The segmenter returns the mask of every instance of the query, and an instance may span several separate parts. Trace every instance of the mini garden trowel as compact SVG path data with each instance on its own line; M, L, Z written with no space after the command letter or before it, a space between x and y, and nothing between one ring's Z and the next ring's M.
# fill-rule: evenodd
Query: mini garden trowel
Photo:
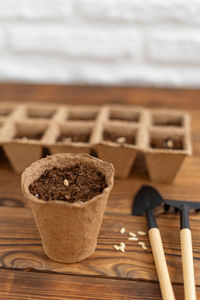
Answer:
M148 221L148 225L149 229L148 232L150 240L152 251L159 280L162 297L165 300L175 300L175 298L167 266L162 243L160 232L157 225L154 213L154 209L162 204L163 200L164 201L162 197L154 187L144 185L137 193L135 197L132 209L132 215L139 215L146 214Z
M182 260L183 274L184 282L184 286L185 300L196 300L195 278L194 273L193 257L192 244L192 239L190 227L189 222L189 213L188 215L189 210L194 210L198 211L200 208L200 203L197 202L168 200L165 200L165 210L168 211L170 206L174 207L175 212L177 212L177 210L180 210L180 229L181 227L180 234L181 246Z

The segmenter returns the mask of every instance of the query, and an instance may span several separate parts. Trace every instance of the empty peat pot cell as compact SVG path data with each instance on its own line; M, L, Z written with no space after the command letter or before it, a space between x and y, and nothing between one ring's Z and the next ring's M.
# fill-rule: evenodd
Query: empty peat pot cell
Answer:
M170 114L156 113L157 114L152 114L152 125L157 126L170 126L179 127L183 126L183 116L181 115Z
M184 141L182 136L176 135L172 135L168 134L170 135L160 136L152 136L150 139L150 147L156 149L174 150L184 150Z
M82 109L78 110L74 109L75 110L70 110L68 111L67 120L74 121L93 121L97 118L98 112L96 109L91 109L85 110L87 109Z
M134 122L139 122L140 118L140 112L138 111L133 110L129 109L110 109L109 114L109 120L113 121L117 121Z
M37 141L41 140L47 128L47 126L46 124L42 124L32 123L31 124L24 122L17 123L15 125L13 139L16 140L20 140L24 142L28 141L29 140L37 140Z
M51 119L54 115L56 111L56 109L55 108L47 107L43 107L37 106L39 107L28 107L26 113L26 117L32 119Z
M135 145L136 143L136 133L135 131L129 132L124 132L122 133L118 132L117 127L116 129L112 128L113 129L105 129L103 133L103 139L104 141L108 141L119 144L128 144Z

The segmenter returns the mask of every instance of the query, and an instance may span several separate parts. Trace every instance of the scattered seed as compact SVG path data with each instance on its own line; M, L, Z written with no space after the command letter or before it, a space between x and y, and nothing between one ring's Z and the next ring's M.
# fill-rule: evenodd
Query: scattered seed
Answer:
M137 235L135 233L131 232L129 232L129 236L133 237L137 237Z
M38 198L39 196L39 194L35 194L35 197Z
M138 233L137 231L138 235L145 236L146 234L146 232L142 231L138 231Z
M129 237L128 240L133 241L138 241L138 238L136 237Z
M126 246L124 242L120 242L120 246L125 249Z
M116 245L113 245L114 249L117 251L119 251L120 250L120 246Z
M67 186L69 186L69 183L67 179L64 180L64 185Z
M24 135L21 139L21 140L26 141L29 139L25 136Z
M120 233L123 234L124 234L126 230L125 229L123 226L120 230Z
M125 137L121 136L123 137L118 137L116 140L116 142L122 144L126 142L126 137Z
M145 246L145 242L141 241L140 242L139 240L138 245L143 246Z
M119 250L124 253L125 252L125 248L121 247L119 247Z
M142 245L142 249L145 250L147 250L147 247L144 245Z

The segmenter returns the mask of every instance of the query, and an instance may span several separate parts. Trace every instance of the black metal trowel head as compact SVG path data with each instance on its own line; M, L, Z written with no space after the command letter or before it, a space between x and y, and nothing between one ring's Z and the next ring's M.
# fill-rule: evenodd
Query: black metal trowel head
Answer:
M144 214L147 210L153 210L157 207L161 205L164 200L163 199L159 192L153 187L145 185L143 185L139 190L136 195L134 199L134 201L132 209L132 215L140 215Z

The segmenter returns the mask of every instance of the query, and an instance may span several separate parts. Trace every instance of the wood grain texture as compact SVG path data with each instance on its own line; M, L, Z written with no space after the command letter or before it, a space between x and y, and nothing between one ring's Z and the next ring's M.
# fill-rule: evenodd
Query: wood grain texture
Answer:
M27 272L0 270L0 280L1 284L0 295L0 300L25 300L29 299L34 300L61 300L65 299L83 300L133 300L135 299L140 300L145 300L149 299L160 300L162 299L160 293L159 287L156 283L129 281L111 279L95 278L80 276L76 276L52 274L48 274ZM176 300L182 300L184 296L183 291L183 285L174 285ZM200 297L200 288L197 288L197 297Z
M62 264L54 262L47 258L42 249L41 245L41 241L34 222L30 208L14 208L2 207L0 210L0 265L5 268L23 269L30 268L41 271L49 271L68 274L81 275L89 275L137 280L143 280L156 281L158 280L153 260L148 236L139 238L147 243L148 251L143 250L136 242L128 241L128 231L136 232L140 230L147 231L146 218L142 217L112 214L106 214L103 222L98 241L98 246L95 253L88 259L77 264ZM172 282L183 283L182 272L179 231L179 220L178 216L171 215L163 216L158 217L158 223L160 227L166 258ZM200 286L200 241L199 236L200 222L200 215L191 215L191 224L193 239L194 259L194 263L196 275L196 283ZM126 252L122 253L114 250L113 245L118 244L122 241L126 243ZM123 235L119 233L121 227L126 227L126 234Z

